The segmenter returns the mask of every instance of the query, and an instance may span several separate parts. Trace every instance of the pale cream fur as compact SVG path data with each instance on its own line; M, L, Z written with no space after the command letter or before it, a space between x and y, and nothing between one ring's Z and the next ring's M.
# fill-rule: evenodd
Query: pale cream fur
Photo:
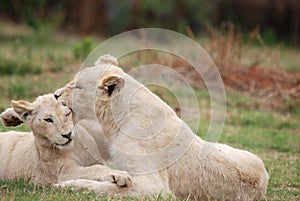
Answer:
M78 124L74 127L71 110L68 107L64 106L55 99L53 94L48 94L37 98L33 103L22 101L12 101L13 107L8 109L1 114L2 122L7 126L15 126L24 122L34 132L20 132L12 131L0 133L0 179L5 180L11 180L23 177L29 178L33 183L48 183L53 184L61 181L73 179L87 179L100 181L106 184L110 182L114 186L123 186L130 185L130 178L129 174L123 171L113 170L100 164L103 162L102 158L108 158L106 151L98 151L102 149L95 142L92 135L102 135L101 129L98 125L91 122L84 121Z
M223 144L206 142L195 135L190 129L175 113L171 108L146 88L116 66L102 64L97 66L87 68L81 71L64 87L54 92L59 100L73 109L74 113L73 119L75 123L83 119L98 120L107 139L111 142L109 146L110 158L118 169L125 170L134 175L132 179L133 185L124 191L118 191L114 188L110 189L113 194L126 195L148 195L161 193L164 195L172 193L181 198L192 198L198 200L259 200L265 196L268 182L268 174L261 159L252 153L234 148ZM79 187L85 184L91 189L101 193L101 183L97 189L97 183L84 180L62 182L62 185ZM165 149L166 151L151 158L151 153ZM159 134L153 135L153 129L160 127ZM96 143L100 143L104 139L99 138ZM150 120L154 121L154 127L152 128ZM143 138L148 140L139 140Z

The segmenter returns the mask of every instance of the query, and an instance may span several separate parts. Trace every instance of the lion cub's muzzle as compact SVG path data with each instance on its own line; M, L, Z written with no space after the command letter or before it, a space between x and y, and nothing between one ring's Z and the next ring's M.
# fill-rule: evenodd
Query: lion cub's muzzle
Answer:
M71 136L72 132L67 133L69 134L61 134L61 136L69 140L71 140Z
M59 142L55 142L55 144L56 146L61 148L68 145L72 143L72 139L73 135L72 136L72 131L68 132L70 133L65 134L61 134L61 136L65 139L67 139L67 141L63 142L57 141Z

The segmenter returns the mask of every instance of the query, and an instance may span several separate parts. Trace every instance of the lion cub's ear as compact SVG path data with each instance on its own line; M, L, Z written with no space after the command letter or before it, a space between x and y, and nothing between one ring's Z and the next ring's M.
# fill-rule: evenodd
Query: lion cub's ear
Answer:
M22 121L28 121L30 116L31 116L31 114L33 110L32 104L26 101L20 100L21 101L16 101L12 100L11 102L14 110L19 116Z
M15 112L13 108L9 108L7 109L3 112L0 115L2 122L6 127L15 127L23 123L19 118L19 115Z
M97 92L98 98L102 101L107 101L111 100L118 95L121 90L124 86L125 82L123 78L117 75L113 75L111 76L107 76L103 78L98 82L97 87Z
M109 54L104 54L106 55L102 55L94 64L96 65L107 64L111 64L116 66L120 66L119 65L117 58L116 58Z

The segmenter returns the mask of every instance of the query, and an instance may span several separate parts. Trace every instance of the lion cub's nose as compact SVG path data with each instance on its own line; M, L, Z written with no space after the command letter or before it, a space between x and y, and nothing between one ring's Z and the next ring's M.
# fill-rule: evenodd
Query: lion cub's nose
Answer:
M58 99L61 95L62 94L54 94L55 99Z
M62 134L62 137L69 139L71 138L71 132L67 133L69 134Z

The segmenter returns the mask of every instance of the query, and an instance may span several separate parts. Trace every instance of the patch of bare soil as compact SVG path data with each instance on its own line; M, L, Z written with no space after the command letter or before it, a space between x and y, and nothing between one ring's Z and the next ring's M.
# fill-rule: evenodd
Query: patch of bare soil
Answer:
M231 88L240 92L245 93L263 98L265 100L269 100L275 103L280 104L281 101L291 99L300 99L300 73L292 73L276 70L266 68L254 67L250 67L248 68L231 70L233 71L222 76L225 85Z

